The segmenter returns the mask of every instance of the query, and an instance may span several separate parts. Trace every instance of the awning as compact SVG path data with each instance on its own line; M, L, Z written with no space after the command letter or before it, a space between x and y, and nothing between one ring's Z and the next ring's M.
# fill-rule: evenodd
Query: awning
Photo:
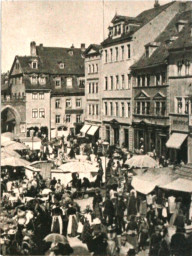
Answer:
M88 125L86 124L81 128L80 132L85 133L86 133L91 126L92 125Z
M175 179L175 175L174 175L172 170L168 168L150 168L152 169L148 169L146 173L144 170L143 174L135 176L133 176L131 184L135 190L141 193L146 195L152 192L155 188L156 186L160 187L159 186L170 183L171 181Z
M182 179L183 178L178 178L178 179L171 182L165 185L159 186L164 189L173 190L185 192L191 193L192 191L192 180Z
M180 149L181 146L186 138L187 138L188 134L178 133L172 133L170 137L166 144L166 147L169 148Z
M91 127L87 133L88 135L92 135L93 136L99 128L98 126L91 126Z

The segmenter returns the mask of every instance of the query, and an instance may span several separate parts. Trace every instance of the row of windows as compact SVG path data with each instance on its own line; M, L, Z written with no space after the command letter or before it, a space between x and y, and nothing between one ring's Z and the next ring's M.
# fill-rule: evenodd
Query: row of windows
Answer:
M192 113L192 102L189 98L185 97L176 97L175 100L175 113L182 114L189 114L189 112Z
M18 84L22 84L22 76L18 77L13 77L10 81L13 85Z
M131 115L131 102L104 102L104 115L107 116L113 116L120 117L118 116L125 117L130 117Z
M19 93L15 93L11 95L16 99L19 98L17 99L21 98L24 98L25 97L25 93L23 91L22 93L18 92Z
M121 61L125 59L130 59L131 57L131 46L129 43L126 47L123 45L119 47L111 48L108 50L106 48L105 53L105 63L108 63L116 61Z
M93 94L96 93L97 95L98 91L98 83L92 82L94 83L89 83L89 87L88 92L89 94Z
M124 73L123 75L119 75L107 77L105 77L105 90L115 90L126 89L130 89L131 87L131 81L132 79L130 74L125 75Z
M36 92L32 93L32 99L36 100L40 99L44 99L44 93L34 93Z
M69 123L71 122L71 116L72 115L68 114L66 116L65 114L64 122ZM57 124L61 123L61 115L56 115L55 118L55 123ZM77 114L79 115L76 115L76 123L80 123L81 121L81 115Z
M141 75L137 76L137 82L136 86L138 87L142 87L153 86L165 85L167 81L166 74L164 71L163 73L159 73L154 76L148 75L150 74L145 75Z
M60 107L61 109L61 100L60 99L56 99L55 102L55 108L59 109ZM66 108L68 108L72 107L72 100L70 99L66 99L66 105L65 103ZM76 99L76 107L81 107L81 99Z
M177 64L177 71L179 76L190 75L191 68L190 70L191 64L189 60L184 60L186 61L178 61Z
M152 106L150 101L137 101L136 104L135 114L142 115L152 115L165 116L166 114L166 102L164 101L155 101L155 107Z
M89 64L88 67L88 74L91 74L98 73L98 64Z
M94 116L98 116L99 114L99 105L97 104L89 104L88 107L88 114Z
M37 84L38 82L43 85L44 84L46 83L46 77L30 76L32 77L29 79L31 79L31 83L33 84Z
M38 112L38 109L32 109L32 118L45 118L45 109L44 108L40 108Z

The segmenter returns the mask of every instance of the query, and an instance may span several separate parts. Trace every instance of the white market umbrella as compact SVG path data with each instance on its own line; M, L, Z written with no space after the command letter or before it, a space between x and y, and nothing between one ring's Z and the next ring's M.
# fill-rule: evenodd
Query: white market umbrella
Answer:
M43 188L42 195L47 195L52 192L52 190L47 188L45 188L44 190Z
M7 157L9 158L1 159L1 166L6 166L19 167L26 166L30 164L31 163L23 159L15 157Z
M25 144L14 141L10 141L12 142L6 144L5 146L7 150L13 150L11 151L16 150L24 150L29 148L25 145Z
M127 160L126 160L125 164L131 166L129 167L142 168L153 168L158 167L158 164L154 159L147 155L136 155L131 158Z
M84 162L86 161L81 162L75 161L73 162L68 162L64 164L63 164L58 168L60 169L64 172L68 172L73 173L73 172L82 173L89 173L96 172L97 174L98 170L98 167L94 165L89 162Z
M4 159L10 157L15 157L20 158L21 157L20 154L16 152L11 150L7 150L6 148L1 148L1 159Z

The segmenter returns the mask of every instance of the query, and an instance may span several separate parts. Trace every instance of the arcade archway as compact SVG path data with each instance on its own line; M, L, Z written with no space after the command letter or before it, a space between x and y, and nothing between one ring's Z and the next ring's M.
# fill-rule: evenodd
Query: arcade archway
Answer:
M20 132L20 124L21 120L20 115L17 110L13 107L9 105L5 106L4 106L1 111L1 132L11 132L17 134Z

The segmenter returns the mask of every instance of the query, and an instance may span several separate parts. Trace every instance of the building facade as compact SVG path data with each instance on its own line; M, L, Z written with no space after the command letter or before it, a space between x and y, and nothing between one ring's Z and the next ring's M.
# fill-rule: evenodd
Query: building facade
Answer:
M88 135L91 139L93 143L97 141L101 135L101 124L102 119L101 110L102 106L101 105L101 82L100 78L102 70L100 69L102 68L101 63L101 45L91 44L87 49L85 52L85 75L86 79L85 84L85 98L86 102L85 111L85 125L82 131Z
M25 108L24 111L26 114L22 124L22 128L18 131L24 135L28 135L31 129L35 130L35 135L39 132L44 133L50 138L52 134L53 138L58 135L58 131L67 130L69 132L78 133L84 120L84 110L85 106L84 91L84 87L85 83L84 78L84 56L85 46L83 43L80 48L74 48L74 45L70 48L45 47L41 44L37 47L35 42L32 42L30 46L31 51L30 56L16 56L9 75L10 98L19 101L23 100Z
M192 116L192 33L191 18L192 12L190 11L184 13L178 21L176 25L179 31L178 38L170 45L169 50L169 76L170 98L170 135L169 139L166 144L169 149L170 153L170 159L173 161L178 162L182 161L186 163L192 163L192 124L191 120Z
M136 17L132 17L115 15L109 27L109 37L102 42L102 73L101 77L102 111L102 138L106 140L113 145L125 146L130 150L134 150L134 133L132 125L132 114L134 110L132 86L132 77L130 68L142 55L145 51L143 47L151 41L155 40L160 33L166 28L169 23L180 10L186 7L186 6L178 2L174 2L161 6L157 4L154 8L143 12Z

